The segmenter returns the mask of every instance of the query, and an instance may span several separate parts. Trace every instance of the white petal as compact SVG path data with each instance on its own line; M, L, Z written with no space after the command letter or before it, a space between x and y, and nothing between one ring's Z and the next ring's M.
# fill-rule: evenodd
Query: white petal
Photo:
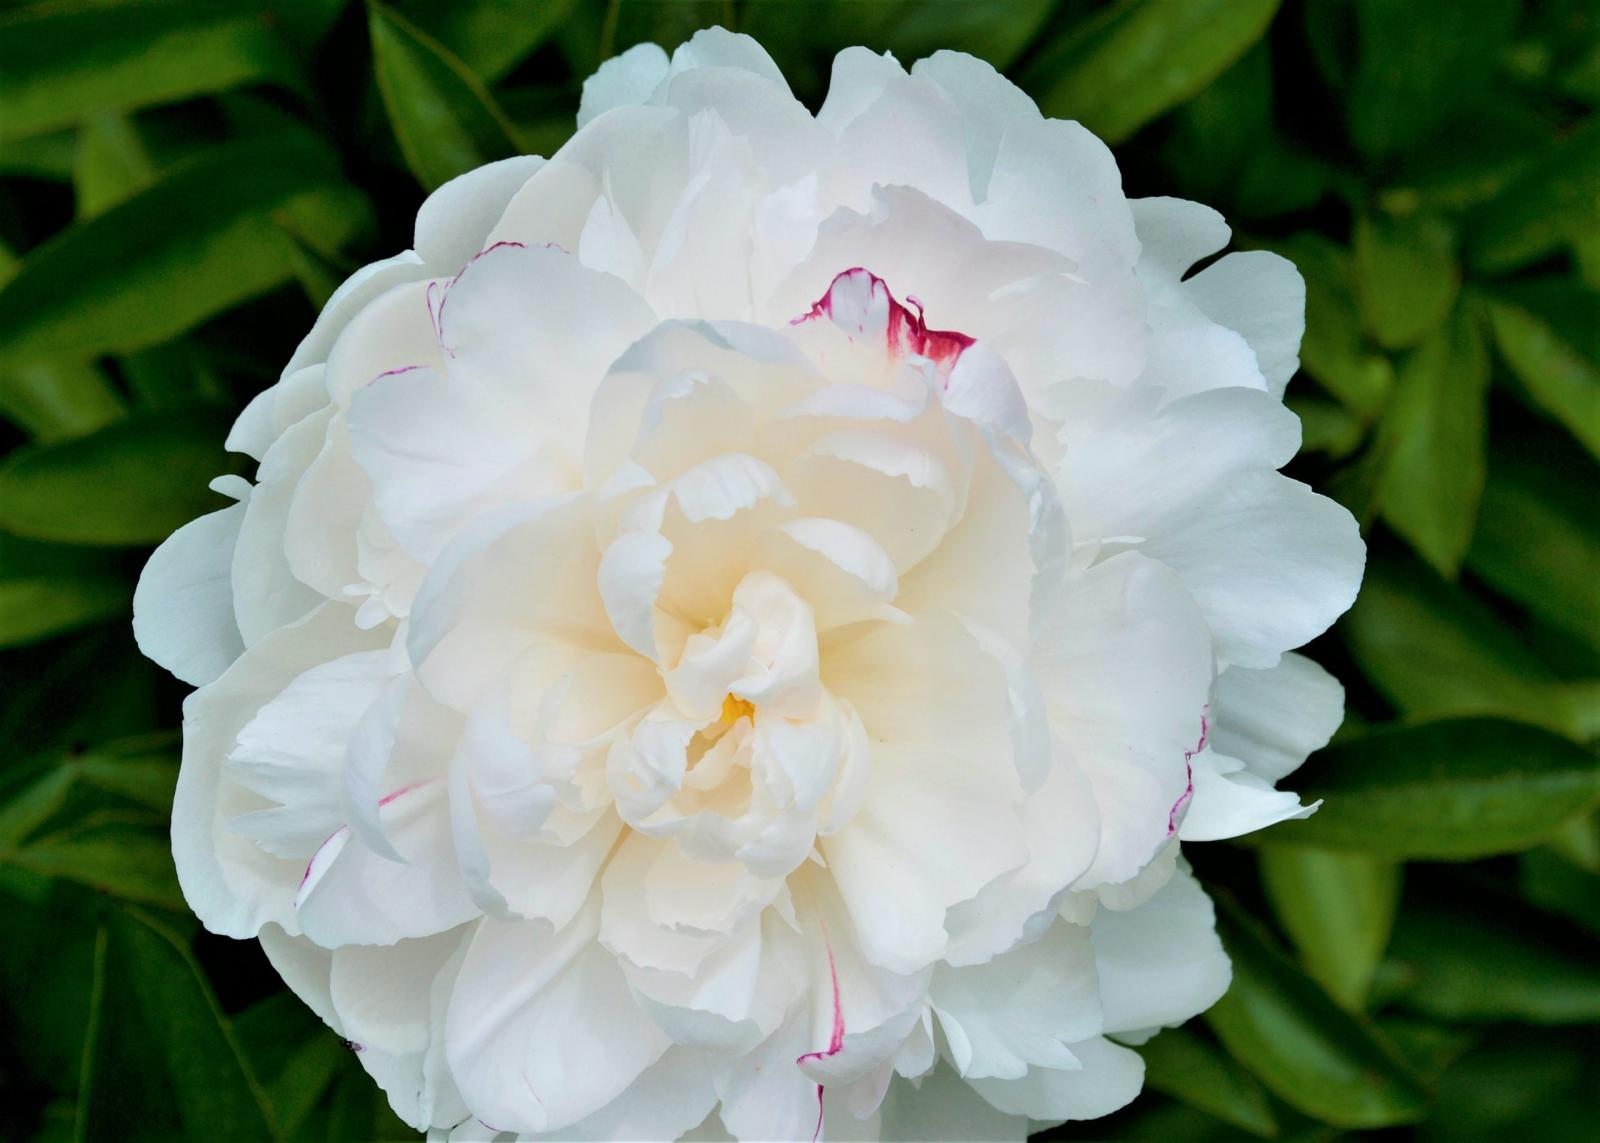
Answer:
M455 273L486 246L487 237L511 199L545 161L537 156L517 156L479 166L444 183L429 195L420 208L416 219L414 247L435 277Z
M474 1114L498 1129L532 1134L565 1127L595 1113L618 1097L671 1046L671 1042L635 1004L615 957L594 941L599 908L591 906L559 932L540 922L506 923L486 918L477 929L452 996L447 1019L448 1059L463 1095Z
M1221 215L1210 207L1178 198L1153 197L1129 200L1141 246L1141 267L1149 267L1173 283L1179 282L1192 264L1226 247L1232 233Z
M1067 585L1059 608L1033 657L1035 673L1051 712L1051 726L1093 786L1102 821L1097 856L1080 887L1132 878L1154 855L1172 831L1188 785L1186 755L1195 751L1212 676L1211 634L1179 580L1169 569L1133 553L1123 553L1078 575Z
M576 125L581 128L600 115L616 107L645 103L667 74L668 58L664 50L654 43L639 43L617 56L603 62L595 73L584 80Z
M245 649L234 615L231 581L232 556L246 508L237 504L186 523L163 542L143 568L133 599L133 631L141 651L183 681L200 687L218 677Z
M327 360L334 344L354 318L365 311L376 299L398 286L428 277L430 273L422 258L414 252L407 251L399 255L372 263L359 270L338 287L324 306L312 329L300 343L283 372L285 378L313 364Z
M975 201L982 201L987 193L989 180L1005 129L1012 120L1025 117L1038 118L1039 113L1034 101L986 61L962 52L940 51L915 63L911 74L932 80L953 100L962 117L972 194Z
M1001 1113L944 1065L915 1085L898 1078L891 1084L880 1112L880 1139L885 1143L1023 1143L1029 1133L1030 1126L1026 1117Z
M1099 1118L1128 1105L1138 1094L1143 1083L1144 1066L1140 1055L1100 1037L1071 1045L1072 1052L1082 1066L1077 1071L1032 1067L1024 1078L1014 1080L984 1079L971 1081L974 1089L994 1106L1007 1114L1025 1115L1034 1120L1060 1121Z
M238 938L253 937L265 922L274 921L295 932L291 904L304 862L272 857L246 838L229 831L226 824L240 814L263 807L265 801L224 778L223 761L244 725L295 676L339 655L381 645L384 637L354 628L352 608L327 603L300 622L270 633L247 651L221 676L185 701L183 755L173 807L173 850L179 881L188 903L209 930Z
M405 859L400 863L371 852L346 826L330 837L312 857L294 901L300 928L320 945L332 948L347 944L391 944L404 938L427 936L455 926L478 915L478 909L466 891L451 847L446 784L441 778L390 794L380 812L384 833Z
M1101 909L1091 925L1107 1032L1116 1033L1177 1025L1210 1007L1225 993L1231 980L1231 966L1215 933L1213 905L1187 869L1181 865L1163 889L1131 912Z
M1344 719L1344 690L1337 680L1315 662L1299 654L1285 654L1277 666L1262 671L1231 667L1219 676L1213 694L1210 733L1211 746L1219 753L1240 759L1256 774L1269 782L1277 782L1299 767L1309 754L1325 746Z
M950 1047L952 1062L964 1078L1021 1079L1031 1066L1073 1068L1078 1063L1066 1045L1101 1034L1103 1024L1100 1001L1095 985L1094 952L1088 928L1057 922L1042 938L980 965L962 968L939 967L934 976L929 995Z
M1250 345L1271 393L1280 399L1288 381L1299 365L1298 350L1305 326L1305 284L1295 266L1285 258L1265 250L1231 253L1182 283L1182 290L1210 319L1241 334Z
M1274 790L1269 782L1245 768L1244 763L1206 749L1192 758L1194 794L1180 827L1179 836L1185 841L1207 841L1240 836L1289 819L1308 817L1321 802L1304 807L1295 793Z

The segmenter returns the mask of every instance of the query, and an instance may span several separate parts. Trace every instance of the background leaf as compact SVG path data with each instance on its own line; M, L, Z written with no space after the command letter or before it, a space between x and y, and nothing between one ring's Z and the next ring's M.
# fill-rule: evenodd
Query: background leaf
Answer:
M1467 858L1528 848L1600 802L1600 758L1563 738L1535 727L1496 719L1459 719L1379 731L1346 739L1316 754L1297 783L1304 798L1321 797L1326 803L1316 814L1272 835L1275 843L1319 846L1392 857Z
M1202 90L1264 34L1280 0L1136 0L1107 8L1073 28L1043 50L1022 74L1022 85L1034 95L1046 115L1078 120L1110 143L1119 142L1174 105Z
M457 57L402 17L376 4L369 5L369 21L377 81L393 129L412 172L430 190L467 170L520 152L515 129L481 83Z

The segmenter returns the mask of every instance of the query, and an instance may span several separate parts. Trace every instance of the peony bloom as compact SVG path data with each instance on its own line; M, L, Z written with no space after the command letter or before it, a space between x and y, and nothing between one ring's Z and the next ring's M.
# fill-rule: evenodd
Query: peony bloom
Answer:
M980 60L944 52L912 68L857 48L839 54L826 104L813 117L753 40L709 30L672 54L644 45L606 64L585 86L577 134L556 156L494 163L445 185L421 207L414 251L365 268L338 290L276 384L249 404L228 443L260 461L256 482L218 481L239 503L181 528L149 561L134 604L140 646L190 684L172 840L185 894L210 930L260 941L288 984L359 1052L403 1119L447 1138L1019 1139L1040 1123L1106 1115L1140 1090L1138 1041L1211 1005L1230 980L1208 903L1177 843L1233 836L1312 810L1273 785L1329 737L1342 715L1339 685L1292 649L1324 630L1354 599L1364 551L1349 513L1276 472L1299 447L1299 424L1280 402L1302 331L1303 286L1291 265L1268 253L1235 253L1185 276L1230 238L1219 215L1193 202L1125 199L1111 154L1078 124L1051 120Z

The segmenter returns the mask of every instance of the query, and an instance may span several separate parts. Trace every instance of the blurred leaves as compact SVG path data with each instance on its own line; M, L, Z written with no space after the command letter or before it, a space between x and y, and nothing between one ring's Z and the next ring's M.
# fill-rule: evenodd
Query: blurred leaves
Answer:
M1377 446L1384 460L1378 495L1381 514L1441 575L1453 576L1471 540L1486 471L1486 400L1490 365L1481 308L1470 301L1459 307L1449 322L1432 333L1403 361L1393 399L1384 413Z
M151 0L106 4L80 0L67 3L40 4L0 17L0 140L22 137L73 124L109 108L129 109L165 103L262 80L294 84L297 73L292 57L252 5L182 4Z
M1426 1112L1426 1097L1419 1080L1367 1022L1342 1008L1274 946L1266 933L1237 907L1223 900L1218 912L1218 927L1233 964L1233 986L1204 1018L1228 1050L1284 1102L1308 1115L1339 1127L1378 1127L1420 1120Z
M1034 95L1045 115L1078 120L1109 143L1118 143L1163 112L1202 90L1263 35L1281 0L1134 0L1105 8L1047 46L1021 75L1021 84Z
M486 163L520 153L516 129L486 89L459 58L396 13L374 3L369 5L369 23L377 81L390 121L409 168L429 191L458 175Z
M1400 898L1401 868L1395 861L1358 852L1347 853L1304 847L1269 846L1260 851L1261 878L1273 911L1293 941L1308 972L1339 1002L1356 1011L1364 1007L1371 981L1386 948Z
M201 151L148 188L32 251L0 294L0 306L9 318L0 333L0 361L144 347L162 342L213 315L290 279L290 243L271 213L311 196L325 195L338 205L323 218L335 228L324 236L336 249L365 226L365 206L343 185L336 157L322 142L304 131L237 141Z
M64 442L18 449L0 467L0 527L24 537L70 543L110 545L153 544L194 516L225 506L222 498L207 489L206 484L233 464L221 446L228 420L207 410L125 420L89 435Z
M1305 799L1322 798L1326 804L1312 817L1275 832L1273 843L1320 846L1392 858L1469 858L1526 848L1539 843L1568 821L1600 804L1600 757L1562 737L1531 726L1495 719L1460 719L1382 730L1342 740L1315 755L1295 782Z
M1165 1029L1140 1049L1146 1067L1145 1082L1151 1087L1172 1096L1223 1121L1260 1137L1276 1137L1279 1127L1263 1088L1249 1073L1190 1028Z

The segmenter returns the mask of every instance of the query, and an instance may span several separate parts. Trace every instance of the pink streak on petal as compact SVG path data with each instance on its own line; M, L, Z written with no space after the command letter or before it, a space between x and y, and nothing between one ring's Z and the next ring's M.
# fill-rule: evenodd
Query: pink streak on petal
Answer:
M415 782L399 788L380 798L378 803L380 807L387 805L404 795L414 791L422 786L430 784L438 779L430 779L422 781Z
M848 287L852 297L859 297L863 288L868 296L875 300L881 295L886 305L888 317L885 329L886 353L895 361L911 356L918 356L931 360L946 377L963 351L975 343L975 339L960 332L929 329L924 322L921 302L912 295L907 298L916 308L915 313L896 299L882 278L859 266L845 270L835 276L827 292L805 313L791 320L790 324L795 325L825 317L850 334L852 323L856 333L863 334L867 331L861 321L850 322L838 308Z
M377 375L366 383L370 386L385 378L403 374L423 368L421 365L412 364L388 370Z
M805 1061L830 1057L836 1054L842 1049L845 1032L845 1024L842 1011L835 959L830 943L826 947L829 965L832 992L833 1014L832 1029L828 1049L804 1053L795 1059L797 1066ZM816 1143L823 1125L824 1084L818 1083L817 1087L818 1117L812 1143Z
M1193 775L1191 760L1197 754L1205 750L1208 741L1209 729L1208 717L1209 703L1202 710L1200 721L1201 725L1200 736L1194 749L1184 753L1187 779L1186 789L1170 810L1167 834L1169 838L1176 833L1178 826L1178 816L1192 798L1194 792Z
M309 860L297 887L297 892L304 887L310 876L316 862L317 858L330 842L341 833L348 830L349 826L343 826L328 835L318 846Z
M472 256L457 274L450 278L443 288L434 321L435 328L441 348L447 356L454 357L454 351L445 345L443 332L445 312L451 290L472 266L487 254L502 248L526 249L526 244L516 241L504 240L492 244ZM430 310L432 309L430 288Z

